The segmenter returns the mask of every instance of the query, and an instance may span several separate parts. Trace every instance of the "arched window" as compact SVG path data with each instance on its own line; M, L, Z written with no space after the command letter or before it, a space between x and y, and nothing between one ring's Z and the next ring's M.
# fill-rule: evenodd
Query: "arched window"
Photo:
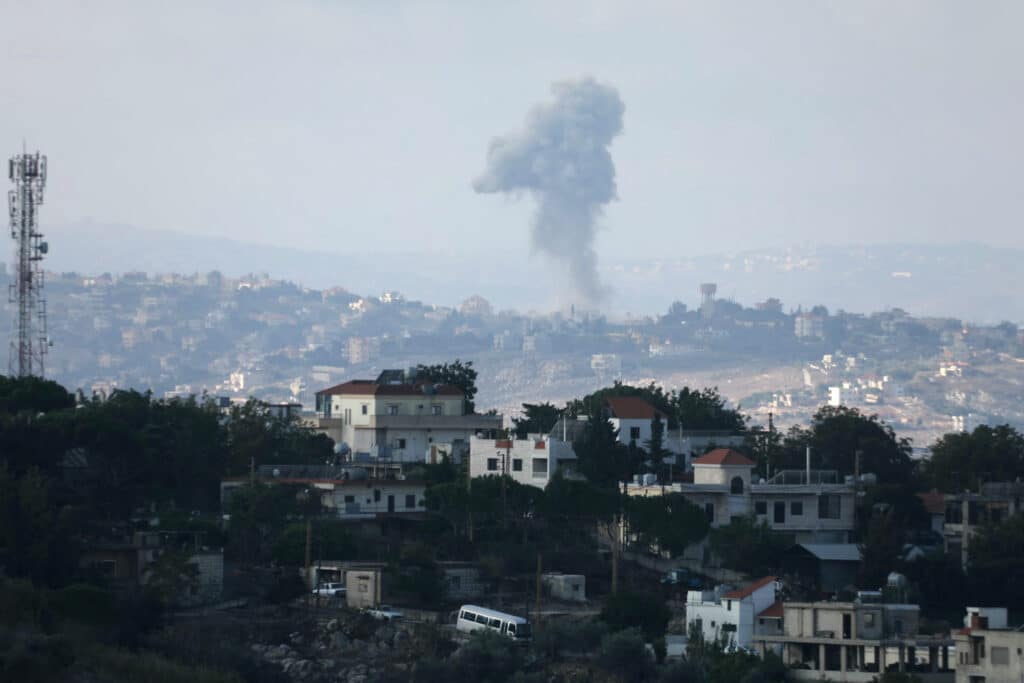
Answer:
M731 494L743 494L744 484L742 477L736 475L731 481Z

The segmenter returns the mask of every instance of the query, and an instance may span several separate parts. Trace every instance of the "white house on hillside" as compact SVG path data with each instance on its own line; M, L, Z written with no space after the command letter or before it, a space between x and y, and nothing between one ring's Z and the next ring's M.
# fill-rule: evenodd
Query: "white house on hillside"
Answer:
M502 428L502 416L466 414L464 393L457 387L426 382L399 370L386 370L375 380L353 380L316 392L316 407L320 429L350 453L350 459L355 461L436 462L447 456L459 461L468 450L470 436L480 432L488 432Z
M519 483L544 488L556 471L571 469L576 463L576 457L571 444L547 435L529 435L524 439L493 439L475 436L470 440L470 477L507 474Z
M706 642L723 641L727 649L752 647L757 616L776 603L777 578L769 575L740 590L726 590L721 585L713 591L689 591L687 595L686 616L688 633L693 627L701 632Z
M674 484L669 487L628 485L627 492L631 495L660 495L664 493L682 493L691 502L704 509L712 527L726 526L735 518L751 516L766 523L772 530L789 535L794 543L847 543L854 526L855 491L852 484L841 481L835 471L813 470L782 470L769 480L754 480L755 463L740 453L729 449L717 449L693 461L694 483Z
M666 416L640 397L608 397L606 403L609 420L618 432L618 441L627 445L631 444L644 449L652 436L652 422L656 417L662 424L662 434L666 440L668 436L668 422Z

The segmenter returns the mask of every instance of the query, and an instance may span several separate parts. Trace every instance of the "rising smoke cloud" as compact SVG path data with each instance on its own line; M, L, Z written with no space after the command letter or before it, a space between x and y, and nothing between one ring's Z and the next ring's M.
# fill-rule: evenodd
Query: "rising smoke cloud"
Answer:
M605 205L617 198L614 163L608 148L614 138L622 132L624 105L616 89L588 79L553 83L553 101L537 106L529 112L523 130L492 139L488 152L486 169L472 184L477 193L521 193L528 190L537 200L537 209L531 226L531 242L534 249L565 263L576 292L586 303L595 304L602 299L606 291L599 278L594 243L598 220Z

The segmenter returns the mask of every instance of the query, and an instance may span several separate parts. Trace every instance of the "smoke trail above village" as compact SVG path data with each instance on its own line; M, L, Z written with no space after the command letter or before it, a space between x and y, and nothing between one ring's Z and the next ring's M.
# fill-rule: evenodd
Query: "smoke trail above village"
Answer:
M598 221L605 205L617 198L614 165L609 149L612 140L622 132L624 105L616 89L587 78L581 80L558 82L552 85L553 100L535 107L527 114L524 129L493 139L489 146L486 169L472 184L477 193L510 193L517 195L527 190L536 198L537 206L531 228L531 247L565 264L577 295L590 304L599 303L606 291L599 278L594 244Z

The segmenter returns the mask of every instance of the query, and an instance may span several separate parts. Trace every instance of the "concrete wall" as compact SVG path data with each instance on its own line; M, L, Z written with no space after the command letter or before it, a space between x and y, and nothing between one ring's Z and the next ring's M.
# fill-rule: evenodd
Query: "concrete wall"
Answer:
M389 513L389 498L393 498L394 506L393 513L411 513L424 511L424 503L425 487L422 483L398 480L352 480L335 486L334 490L322 492L324 504L335 511L338 516ZM410 508L409 502L414 503Z
M375 607L381 603L381 571L376 569L351 569L346 572L345 578L346 590L346 603L348 607L358 609Z
M570 444L548 437L507 440L497 439L487 439L474 436L470 439L470 477L494 475L499 476L503 474L507 463L508 475L519 483L544 488L561 463L575 463L575 455Z

